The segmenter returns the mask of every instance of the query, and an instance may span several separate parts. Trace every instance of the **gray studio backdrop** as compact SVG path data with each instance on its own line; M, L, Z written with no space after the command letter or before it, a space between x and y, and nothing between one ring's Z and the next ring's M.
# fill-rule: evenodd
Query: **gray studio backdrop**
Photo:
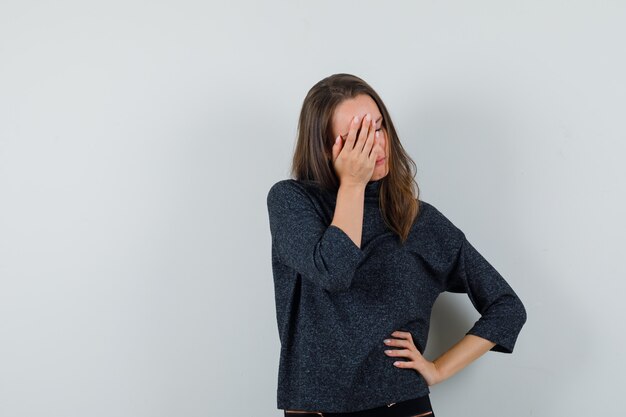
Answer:
M0 416L118 417L281 416L275 405L279 343L276 326L265 193L274 182L287 177L301 103L308 89L321 78L337 72L354 73L369 82L385 100L406 149L417 163L421 197L443 211L512 285L527 307L528 320L511 355L490 351L449 380L430 388L436 416L525 416L618 415L622 410L626 305L625 228L626 59L624 53L626 6L625 1L492 1L310 2L164 1L40 2L3 0L0 4ZM479 316L466 295L445 293L436 301L426 356L431 360L461 338Z

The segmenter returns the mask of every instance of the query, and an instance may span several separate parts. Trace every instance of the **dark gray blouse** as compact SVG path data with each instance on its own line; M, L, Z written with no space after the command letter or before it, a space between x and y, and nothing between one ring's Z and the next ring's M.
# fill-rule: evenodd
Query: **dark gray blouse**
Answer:
M513 289L488 261L470 244L463 232L431 204L418 199L421 210L404 245L400 244L399 239L384 223L379 206L378 194L381 180L371 181L366 185L361 249L357 246L341 228L331 225L337 193L323 191L313 183L286 179L273 184L266 196L271 234L271 252L278 330L281 345L278 375L277 409L312 410L326 412L347 412L376 407L429 394L429 386L418 371L395 367L392 362L405 359L386 355L383 340L396 330L409 331L418 350L423 353L426 345L432 307L441 292L466 293L481 317L468 332L496 343L492 351L511 353L526 318L525 307Z

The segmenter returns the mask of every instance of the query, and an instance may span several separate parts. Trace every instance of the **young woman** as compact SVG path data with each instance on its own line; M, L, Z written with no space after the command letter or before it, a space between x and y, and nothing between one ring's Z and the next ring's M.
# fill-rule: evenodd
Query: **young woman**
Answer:
M267 195L277 320L281 346L278 376L277 405L288 416L320 416L329 417L434 416L429 397L429 387L449 378L489 350L511 354L526 317L524 305L508 283L470 243L462 232L433 205L420 199L415 176L415 164L402 147L386 107L376 92L364 80L349 74L336 74L319 81L306 95L299 118L297 142L292 165L292 178L280 180L271 187ZM432 362L422 356L426 345L432 307L439 294L445 291L466 293L481 316L461 340Z

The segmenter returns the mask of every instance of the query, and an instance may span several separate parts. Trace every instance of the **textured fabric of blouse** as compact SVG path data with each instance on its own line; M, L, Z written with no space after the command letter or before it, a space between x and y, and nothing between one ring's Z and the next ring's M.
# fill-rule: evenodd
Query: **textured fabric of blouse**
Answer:
M441 292L465 293L481 316L467 333L479 336L496 343L492 351L512 354L519 332L526 321L526 310L521 300L500 273L482 256L461 231L432 204L418 199L420 210L405 244L385 225L379 206L380 180L368 182L365 190L362 244L359 248L341 228L331 225L337 194L323 190L311 182L283 179L274 184L267 194L277 324L281 347L278 373L277 408L329 412L351 412L415 398L430 393L428 384L418 371L393 366L394 361L408 359L385 355L384 349L395 349L382 343L394 330L409 331L417 348L422 354L426 346L432 307Z

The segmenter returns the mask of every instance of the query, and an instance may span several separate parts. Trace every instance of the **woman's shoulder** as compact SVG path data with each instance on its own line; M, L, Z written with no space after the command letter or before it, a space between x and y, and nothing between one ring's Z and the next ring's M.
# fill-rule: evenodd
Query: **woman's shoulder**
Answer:
M437 242L451 249L457 247L463 237L463 232L436 206L430 202L418 199L419 209L418 215L414 223L414 227L411 233L415 239L421 243L429 243Z
M420 260L428 265L428 269L434 273L444 273L450 269L458 254L462 241L462 233L442 212L437 206L432 203L419 199L417 199L419 206L418 214L413 224L404 246L406 250L418 256Z
M431 203L427 201L417 198L418 206L419 210L415 222L415 226L422 226L431 224L436 221L441 220L441 214L437 208Z
M309 193L317 191L320 189L319 185L313 181L302 180L298 180L291 178L288 178L279 180L271 185L269 189L268 193L283 192L294 193Z
M303 199L308 200L320 194L321 190L317 182L297 180L292 178L288 178L279 180L270 186L267 195L267 202L270 204L281 201L290 200L299 200Z
M269 194L280 192L284 192L290 190L294 187L294 184L295 180L288 178L286 179L282 179L277 181L271 185L268 191L268 195Z
M457 229L455 225L444 215L442 211L431 202L420 199L417 199L419 206L419 211L416 222L430 227L449 229Z

